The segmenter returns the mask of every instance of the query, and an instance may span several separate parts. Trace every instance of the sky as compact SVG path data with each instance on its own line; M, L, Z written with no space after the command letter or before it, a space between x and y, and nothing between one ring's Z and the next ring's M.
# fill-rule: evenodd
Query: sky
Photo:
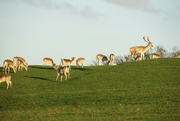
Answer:
M8 59L12 60L16 56L22 57L27 61L29 65L43 65L43 58L47 57L52 58L57 65L60 64L60 60L65 58L69 60L72 56L77 58L81 57L85 57L85 65L89 65L96 60L96 54L103 54L107 56L113 53L117 56L121 55L122 56L130 54L129 49L134 46L145 46L148 44L141 38L148 35L154 46L162 46L169 51L175 46L180 47L180 0L0 0L0 66L3 65L4 60ZM75 65L74 61L73 65Z

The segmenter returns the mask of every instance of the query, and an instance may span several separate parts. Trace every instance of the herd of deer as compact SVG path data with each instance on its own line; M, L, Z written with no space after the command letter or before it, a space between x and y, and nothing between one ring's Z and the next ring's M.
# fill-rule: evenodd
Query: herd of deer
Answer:
M3 64L3 73L6 73L2 75L0 75L0 83L4 82L8 83L7 84L6 90L7 89L10 87L8 86L12 87L11 75L7 74L8 71L8 73L10 72L10 68L12 68L14 72L15 73L20 70L21 70L25 69L27 72L28 68L28 64L25 60L24 58L18 57L14 57L13 60L5 60ZM44 65L51 64L56 71L57 73L56 81L57 81L59 76L61 76L61 83L62 81L63 75L65 76L65 80L66 80L70 77L70 73L71 67L70 68L71 63L75 60L75 57L72 57L72 59L61 59L61 63L62 63L61 67L56 65L53 60L54 59L49 58L45 58L43 59ZM145 59L144 58L144 53L149 50L153 46L150 40L149 41L149 37L145 38L145 36L142 38L149 44L146 46L141 46L131 47L130 49L130 53L131 53L129 57L133 60L137 61ZM108 62L105 64L110 65L114 65L115 57L114 53L109 56L109 60L107 56L100 54L99 53L96 57L98 61L98 65L100 65L101 62ZM83 69L85 59L83 58L78 58L76 61L77 68L78 67L80 67L80 64ZM160 58L160 55L156 54L154 54L153 53L152 58ZM135 57L133 56L137 54L139 54L141 55L134 58ZM178 54L178 58L180 58L180 54Z

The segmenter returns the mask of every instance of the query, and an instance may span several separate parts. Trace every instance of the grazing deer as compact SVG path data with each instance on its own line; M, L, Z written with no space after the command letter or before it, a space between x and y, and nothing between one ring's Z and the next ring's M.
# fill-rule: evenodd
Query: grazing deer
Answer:
M148 45L146 46L141 46L131 47L130 49L131 57L134 61L134 55L137 54L141 54L142 59L144 59L144 53L150 49L152 46L153 48L153 46L149 39L149 36L148 36L146 41L145 37L146 36L143 37L144 41L148 42Z
M7 86L6 89L8 89L10 85L11 89L12 87L11 75L5 74L4 75L0 75L0 83L5 82L6 82Z
M74 61L75 57L72 57L71 61L70 59L61 59L62 65L62 67L67 66L69 66L70 71L71 70L70 66L73 61Z
M21 60L18 60L17 65L17 69L18 71L22 70L22 72L24 68L27 72L28 69L28 66L24 64Z
M76 64L78 68L79 67L81 63L82 69L84 64L85 59L83 58L79 58L76 60Z
M142 58L141 56L137 56L135 59L135 61L139 61L143 59Z
M54 59L49 58L45 58L43 59L44 65L51 64L52 64L53 68L55 65L55 64L53 60Z
M153 54L152 57L153 59L158 58L160 58L160 55L158 54Z
M13 61L9 60L5 60L3 64L3 71L6 75L7 71L8 68L8 74L10 72L10 68L12 68L15 74L17 70L17 69L14 65Z
M69 79L70 75L70 71L69 67L66 66L64 67L55 66L54 68L57 72L56 82L57 81L60 74L61 78L61 83L62 81L63 75L65 75L65 80Z
M115 56L116 55L112 54L109 56L108 65L114 65Z
M14 57L13 60L15 66L17 67L18 65L18 61L21 61L28 69L28 64L25 60L24 58L20 57Z
M99 54L96 56L98 60L98 65L100 65L100 62L108 61L108 59L105 55Z

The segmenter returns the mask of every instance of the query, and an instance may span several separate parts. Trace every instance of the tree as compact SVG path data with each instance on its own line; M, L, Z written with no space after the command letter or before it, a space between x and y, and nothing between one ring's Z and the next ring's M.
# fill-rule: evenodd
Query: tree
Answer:
M168 57L173 58L177 58L177 57L180 52L180 51L179 47L175 46L172 48L172 53L171 51L168 55Z
M116 56L114 64L115 63L117 65L123 63L124 61L123 62L123 58L120 54L120 56Z
M161 58L163 58L167 57L167 50L163 48L165 47L162 46L156 46L154 49L156 54L159 54Z

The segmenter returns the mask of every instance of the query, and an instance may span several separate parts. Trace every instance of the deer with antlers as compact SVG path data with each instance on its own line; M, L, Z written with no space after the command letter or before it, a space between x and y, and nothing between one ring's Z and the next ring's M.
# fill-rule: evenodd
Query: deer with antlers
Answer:
M152 46L153 48L153 46L150 40L149 41L149 36L148 36L146 41L145 35L143 38L145 42L149 43L148 44L147 46L141 46L131 47L130 50L131 55L130 55L133 60L134 60L134 55L137 54L141 54L142 61L144 58L144 53L150 49Z
M8 89L10 85L11 89L12 87L11 75L5 74L4 75L0 75L0 83L5 82L6 82L7 86L6 89Z
M54 68L55 64L54 62L53 59L49 58L45 58L43 59L44 65L51 64Z
M80 65L81 64L82 69L84 64L85 59L83 58L79 58L76 60L76 64L78 68Z
M71 61L70 59L61 59L62 65L62 67L67 66L69 66L70 71L71 70L70 66L73 61L74 61L75 57L72 57Z
M8 70L8 74L10 72L10 68L12 68L15 74L17 70L17 69L14 65L13 61L11 60L5 60L3 64L3 72L6 74Z
M99 55L96 55L96 57L98 61L98 65L100 65L100 62L104 62L103 63L106 61L108 61L108 60L107 56L101 54L97 54Z

